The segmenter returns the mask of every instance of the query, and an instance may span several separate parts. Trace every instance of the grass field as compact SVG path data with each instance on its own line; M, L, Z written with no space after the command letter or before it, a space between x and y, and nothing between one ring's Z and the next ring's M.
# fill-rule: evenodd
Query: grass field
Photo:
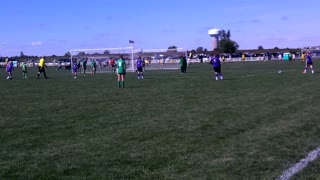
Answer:
M2 95L0 107L1 116L0 121L0 179L195 179L272 179L281 175L283 171L296 163L320 145L320 109L320 67L317 59L314 65L317 74L302 74L303 65L299 62L291 63L265 62L229 63L223 65L224 81L214 81L212 68L207 64L192 64L185 75L175 71L146 71L144 80L138 80L134 73L127 73L126 89L118 89L115 75L110 73L84 76L81 74L75 81L69 71L57 71L52 68L47 70L48 80L43 79L37 80L35 69L29 69L29 80L22 80L21 69L16 69L12 80L6 80L4 69L0 69L0 91ZM305 169L296 175L293 179L315 179L319 177L320 160L316 160ZM281 69L283 74L276 73Z

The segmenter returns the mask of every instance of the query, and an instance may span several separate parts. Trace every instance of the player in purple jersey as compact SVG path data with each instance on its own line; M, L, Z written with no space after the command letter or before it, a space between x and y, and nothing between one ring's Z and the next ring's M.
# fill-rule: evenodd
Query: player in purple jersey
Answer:
M211 58L210 65L211 63L215 72L215 77L217 81L219 78L219 76L221 80L223 80L223 76L221 72L221 62L219 57L221 56L217 55L213 55Z
M8 73L7 80L12 79L12 70L14 70L13 63L12 61L8 61L8 63L6 65L6 72Z
M313 75L314 73L313 63L312 59L311 54L309 51L306 56L306 63L305 68L303 72L304 74L308 71L307 70L309 66Z
M141 57L139 57L136 62L138 77L138 79L143 79L144 78L143 69L143 61Z
M75 59L72 64L73 64L73 74L75 80L77 77L78 66L77 59Z

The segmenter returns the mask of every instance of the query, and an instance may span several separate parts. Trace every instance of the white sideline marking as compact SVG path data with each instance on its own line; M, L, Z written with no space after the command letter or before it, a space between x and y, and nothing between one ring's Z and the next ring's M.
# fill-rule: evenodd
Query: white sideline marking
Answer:
M294 175L306 167L308 164L309 163L317 159L320 155L320 145L317 149L311 152L303 159L299 161L300 162L296 164L285 171L283 173L279 178L276 179L280 180L288 180Z

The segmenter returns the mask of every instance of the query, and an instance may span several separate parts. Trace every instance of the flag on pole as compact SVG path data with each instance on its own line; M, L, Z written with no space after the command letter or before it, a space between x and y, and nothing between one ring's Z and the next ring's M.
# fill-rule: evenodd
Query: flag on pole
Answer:
M129 40L130 45L131 43L135 43L134 42L133 40Z

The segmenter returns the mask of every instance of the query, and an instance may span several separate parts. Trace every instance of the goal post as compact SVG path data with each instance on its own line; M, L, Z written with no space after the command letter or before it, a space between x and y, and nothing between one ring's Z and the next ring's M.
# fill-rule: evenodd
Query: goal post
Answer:
M70 55L71 67L73 66L74 61L80 61L81 66L83 61L83 60L87 58L88 67L90 70L90 63L94 61L96 62L97 68L97 73L102 72L111 72L111 69L109 65L109 62L111 59L118 60L120 56L123 56L123 60L125 60L127 67L127 71L134 71L134 48L132 47L124 47L122 48L109 48L87 49L73 49L69 51Z
M148 70L168 70L172 69L175 70L180 68L180 60L182 56L184 56L188 57L187 54L187 50L183 48L176 48L172 49L134 49L134 59L138 59L140 57L144 60L145 64L145 69Z

